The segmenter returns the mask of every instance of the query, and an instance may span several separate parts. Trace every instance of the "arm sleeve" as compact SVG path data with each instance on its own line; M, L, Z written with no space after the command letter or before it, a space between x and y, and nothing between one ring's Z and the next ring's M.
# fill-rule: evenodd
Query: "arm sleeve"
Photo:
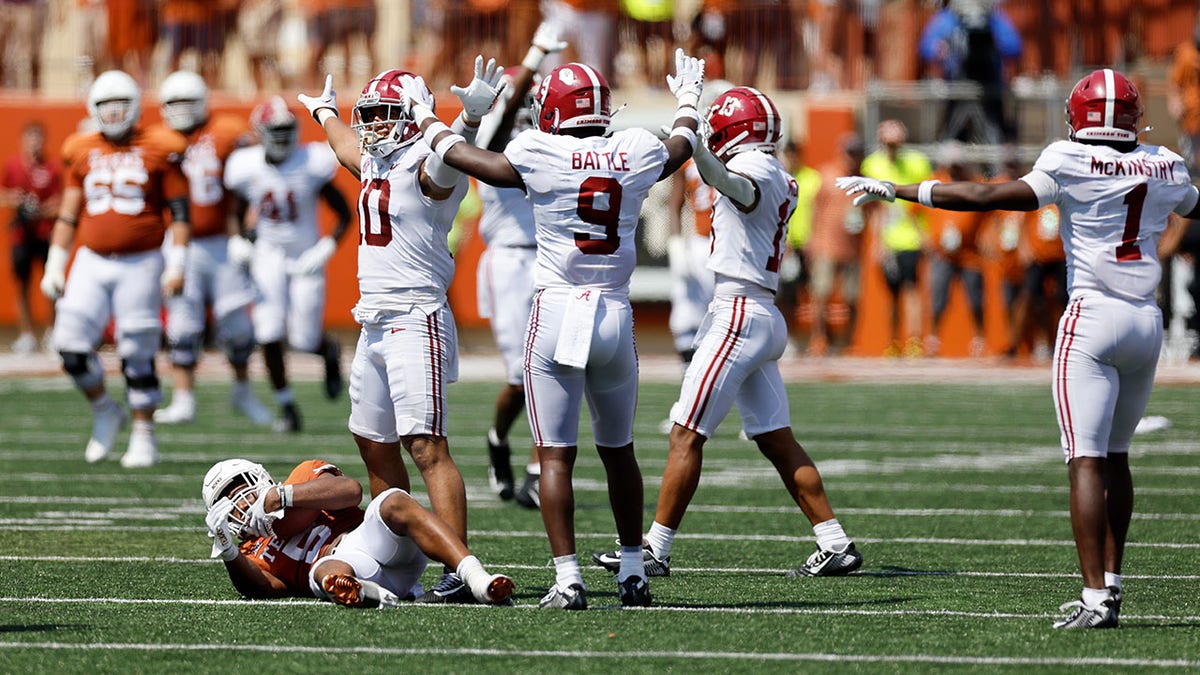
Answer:
M742 206L748 206L754 203L755 195L755 187L752 181L744 176L730 172L727 167L701 146L693 157L703 181Z
M1039 208L1044 207L1057 201L1059 191L1059 187L1053 176L1039 169L1035 168L1020 179L1028 184L1033 190L1038 199L1038 204Z
M1186 192L1183 199L1173 211L1180 216L1185 216L1193 210L1200 199L1200 190L1193 184Z

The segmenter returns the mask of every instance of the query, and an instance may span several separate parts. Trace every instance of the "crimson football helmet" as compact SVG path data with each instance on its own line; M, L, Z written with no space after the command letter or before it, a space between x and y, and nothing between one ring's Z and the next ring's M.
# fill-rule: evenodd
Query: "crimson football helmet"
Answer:
M1092 140L1126 142L1136 142L1139 131L1138 125L1144 111L1138 90L1134 84L1120 72L1106 68L1096 70L1085 76L1075 85L1066 101L1066 118L1070 140Z
M229 459L214 464L206 474L202 486L202 496L206 510L210 510L223 499L228 499L234 506L229 515L230 531L235 537L240 537L242 529L249 519L248 513L260 490L275 484L270 474L262 465L243 459Z
M287 159L291 154L298 142L298 134L296 117L281 96L274 96L266 102L259 105L252 111L250 121L262 144L267 158L271 163L279 163Z
M390 69L382 72L370 80L363 89L353 109L351 127L357 135L363 151L374 157L384 157L396 150L412 143L421 136L421 131L413 120L405 98L404 86L407 81L417 77L412 73L395 69ZM419 102L433 110L435 106L434 96L428 87L423 87Z
M562 130L586 127L598 127L606 130L611 121L611 90L605 78L592 67L579 63L568 63L555 68L543 78L537 88L531 105L534 123L539 130L556 135Z
M734 87L718 96L706 111L706 119L711 131L707 139L707 147L713 155L724 161L736 154L752 150L774 153L782 135L782 117L773 102L759 90L749 87Z

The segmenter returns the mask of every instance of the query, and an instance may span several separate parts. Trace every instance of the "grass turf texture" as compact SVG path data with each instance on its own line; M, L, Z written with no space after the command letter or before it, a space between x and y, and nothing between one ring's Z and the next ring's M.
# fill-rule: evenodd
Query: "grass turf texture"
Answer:
M779 479L751 443L738 440L736 417L727 420L706 449L704 478L674 547L672 577L651 580L656 608L619 612L614 581L590 561L590 553L615 546L602 469L584 422L576 480L578 544L591 610L580 613L538 611L535 604L554 579L539 514L500 502L487 488L484 438L498 384L461 383L449 388L451 449L467 481L472 548L492 571L505 571L517 580L516 608L408 606L388 611L352 611L309 600L247 602L239 600L219 563L208 560L199 481L213 461L239 455L263 462L278 479L303 458L328 458L365 484L365 473L345 425L348 404L322 401L317 385L298 385L307 432L292 437L255 429L228 413L224 385L201 384L197 424L158 429L164 462L150 470L124 471L113 461L87 466L81 458L91 419L76 391L11 380L0 392L0 450L8 475L0 489L0 520L9 539L0 561L0 672L225 672L252 657L256 672L340 671L502 672L723 671L783 672L1026 669L1065 671L1086 664L1131 671L1153 666L1200 668L1200 603L1196 559L1200 518L1196 437L1200 436L1194 389L1159 386L1147 412L1168 416L1174 427L1136 440L1132 462L1138 499L1125 562L1126 594L1119 631L1052 631L1058 604L1076 598L1080 585L1068 518L1066 481L1048 387L1039 385L990 386L807 384L790 387L794 429L822 470L833 507L867 559L861 573L845 579L784 579L813 549L811 528L781 489ZM647 527L666 456L666 438L655 431L678 390L672 384L643 384L635 438L647 485ZM522 419L511 437L518 480L530 437ZM424 581L433 584L441 567L432 565ZM418 476L413 491L426 502Z

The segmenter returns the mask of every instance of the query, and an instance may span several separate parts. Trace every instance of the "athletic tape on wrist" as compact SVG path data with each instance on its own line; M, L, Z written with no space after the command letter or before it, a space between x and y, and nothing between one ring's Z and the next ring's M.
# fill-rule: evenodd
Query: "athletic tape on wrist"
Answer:
M547 53L537 46L531 46L522 61L521 66L537 73Z
M319 125L323 126L325 122L331 117L337 117L338 115L336 111L331 108L323 107L316 110L313 115Z
M166 248L164 255L164 264L165 270L178 272L184 270L186 266L187 252L187 246L173 245Z
M932 190L935 185L940 184L940 180L924 180L918 187L918 203L926 207L933 208L932 197Z
M675 119L683 118L695 120L698 124L700 120L699 113L695 107L691 105L685 105L681 104L677 109L675 115Z
M434 148L434 152L444 161L446 152L455 145L466 140L463 136L453 133L439 141Z
M677 136L686 138L694 151L697 144L698 138L696 131L688 127L674 127L669 137L675 137Z
M285 484L276 487L280 500L280 507L284 509L291 507L294 502L294 486L289 484Z

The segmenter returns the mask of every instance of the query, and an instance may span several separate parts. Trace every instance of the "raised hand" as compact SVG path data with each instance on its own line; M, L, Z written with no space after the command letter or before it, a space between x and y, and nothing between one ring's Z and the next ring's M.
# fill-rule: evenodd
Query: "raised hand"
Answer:
M677 49L675 53L676 71L675 76L667 75L666 80L670 91L676 98L680 107L689 106L693 108L697 107L703 88L705 61L686 55L682 49Z
M853 206L859 206L872 201L879 201L894 202L896 189L894 183L861 176L845 176L836 178L835 183L837 188L843 190L848 197L857 194L853 201Z
M476 123L491 110L500 95L506 86L501 80L504 71L496 62L494 58L488 60L485 67L482 55L477 55L475 62L474 77L466 87L452 86L450 91L459 98L463 105L463 112L468 122Z
M336 94L333 88L332 74L327 74L323 91L319 96L309 96L303 93L298 94L297 98L306 108L319 125L323 122L318 112L322 110L330 110L335 118L339 115L336 98Z

